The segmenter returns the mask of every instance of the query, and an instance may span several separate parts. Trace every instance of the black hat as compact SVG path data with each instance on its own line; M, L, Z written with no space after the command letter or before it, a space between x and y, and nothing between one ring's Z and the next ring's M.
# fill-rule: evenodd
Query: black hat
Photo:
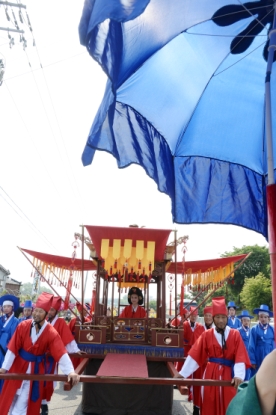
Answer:
M131 304L131 295L133 295L134 294L138 296L138 305L142 305L143 303L143 295L141 290L137 287L134 287L130 288L130 289L128 293L128 303Z

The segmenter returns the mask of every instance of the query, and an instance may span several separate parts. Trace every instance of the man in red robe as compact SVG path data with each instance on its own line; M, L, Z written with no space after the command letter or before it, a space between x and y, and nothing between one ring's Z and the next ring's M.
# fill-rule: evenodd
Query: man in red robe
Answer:
M212 306L206 306L203 312L204 322L203 326L205 330L208 330L215 327L214 323L213 323Z
M184 365L179 374L187 378L208 360L203 379L231 380L233 387L218 387L206 386L202 388L202 399L200 411L202 415L225 415L228 406L230 402L236 394L236 389L245 377L245 369L251 365L247 352L240 335L237 331L227 326L228 314L224 297L217 297L212 299L212 310L215 327L203 332L191 349ZM234 373L232 374L232 368Z
M33 320L27 320L20 323L17 328L8 346L8 350L1 368L0 373L5 373L8 371L12 373L22 373L45 374L45 354L49 350L55 361L59 363L61 370L68 375L68 381L72 380L73 385L78 384L79 376L74 371L72 364L60 337L54 328L45 320L52 303L53 295L47 293L43 293L37 298L36 307L33 313ZM39 415L43 390L43 382L23 380L6 380L0 398L1 415Z
M77 302L76 305L79 314L84 316L84 324L92 324L91 316L90 316L88 311L85 305L83 307L81 303ZM76 323L81 324L82 322L81 318L79 317L75 317L70 320L68 327L73 336L74 338L75 336L75 329ZM81 363L82 359L80 358L75 357L71 357L71 360L75 369Z
M141 290L137 287L133 287L129 290L128 297L128 301L130 305L125 307L124 309L119 316L119 317L126 318L146 318L147 316L145 309L141 306L143 303L143 295Z
M58 311L60 310L62 299L58 296L54 296L51 307L48 313L48 317L47 322L57 331L60 336L63 343L68 353L72 353L85 354L85 352L81 352L77 345L76 341L64 319L58 316ZM54 382L47 382L44 388L43 394L43 398L41 408L41 415L48 415L48 403L51 399L52 395L54 391ZM52 361L52 356L47 355L47 363L48 367L51 367L51 373L57 373L57 363ZM72 361L74 368L74 362ZM78 361L81 359L77 359Z
M187 320L183 323L184 337L184 342L185 356L187 356L190 350L194 344L200 336L204 331L203 325L197 322L198 315L198 311L196 307L192 306L190 308L190 315L189 320ZM193 415L199 415L199 409L201 400L200 393L200 386L193 386L189 388L189 393L188 400L193 402L194 406L193 409ZM199 367L191 376L191 378L196 379L202 379L203 374L202 367Z
M89 323L93 324L92 323L92 319L90 315L89 314L88 310L85 305L83 307L81 303L77 302L76 305L76 307L80 315L82 315L83 313L84 319L84 324ZM75 334L75 327L76 323L82 324L80 323L82 323L81 317L75 317L71 319L68 325L69 329L74 337Z

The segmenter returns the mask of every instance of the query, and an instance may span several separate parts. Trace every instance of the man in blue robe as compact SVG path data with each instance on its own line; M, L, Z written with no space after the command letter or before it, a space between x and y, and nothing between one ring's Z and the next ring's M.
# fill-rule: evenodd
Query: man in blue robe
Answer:
M236 316L241 320L241 325L242 326L237 329L239 331L245 345L247 351L248 353L249 347L249 342L250 338L251 330L250 326L251 322L250 320L254 317L252 316L251 316L247 310L243 310L240 315ZM250 379L254 373L254 372L253 368L251 374L251 368L247 368L249 369L246 369L246 375L244 380L246 381Z
M236 316L236 310L238 307L236 306L234 301L229 301L228 304L227 308L228 310L228 322L227 324L230 328L235 329L239 329L237 328L241 327L241 323L239 319Z
M0 320L0 367L1 367L5 357L7 350L7 346L10 340L14 333L16 328L20 321L14 316L14 311L18 310L19 304L19 299L12 295L8 294L0 297L0 304L2 307L3 314ZM0 391L2 390L3 380L0 380Z
M23 315L20 319L19 317L19 322L27 320L32 318L32 314L33 308L32 301L30 300L26 300L23 309Z
M269 309L267 305L262 304L259 308L253 310L253 313L258 315L259 322L256 326L252 327L250 336L249 345L249 355L252 366L257 372L260 366L265 357L275 348L274 335L274 328L269 325L269 318L273 316L273 313Z

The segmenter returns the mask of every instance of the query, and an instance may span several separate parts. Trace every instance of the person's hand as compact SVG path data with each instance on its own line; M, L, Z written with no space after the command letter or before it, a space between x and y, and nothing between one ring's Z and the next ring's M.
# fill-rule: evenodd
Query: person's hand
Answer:
M236 377L234 377L231 382L231 383L237 390L238 386L244 381L240 378Z
M6 369L2 368L0 368L0 373L4 374L8 371Z
M87 354L85 351L79 350L77 353L77 354L82 355Z
M72 372L68 374L68 380L67 380L68 382L72 381L72 385L76 385L79 381L80 380L80 376L74 372Z

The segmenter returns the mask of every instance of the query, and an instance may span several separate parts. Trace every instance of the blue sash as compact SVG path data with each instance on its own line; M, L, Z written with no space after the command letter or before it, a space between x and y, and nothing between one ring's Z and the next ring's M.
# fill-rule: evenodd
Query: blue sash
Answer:
M210 357L209 360L209 362L215 363L229 367L231 367L231 376L234 377L234 373L233 369L234 365L234 361L229 359L221 358Z
M24 350L25 349L20 349L19 352L20 357L25 360L29 362L35 362L34 370L34 374L39 374L39 365L44 359L45 361L45 354L41 355L35 355ZM39 381L33 381L31 395L31 399L34 403L38 400L39 396Z

